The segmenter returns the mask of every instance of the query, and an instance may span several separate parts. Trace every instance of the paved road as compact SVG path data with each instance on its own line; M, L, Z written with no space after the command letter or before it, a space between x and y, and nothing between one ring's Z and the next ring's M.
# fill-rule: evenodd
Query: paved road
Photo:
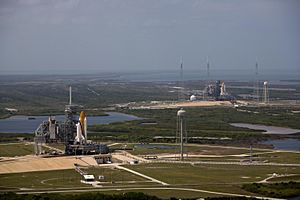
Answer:
M124 167L119 165L114 166L119 169L127 171L134 174L142 177L152 181L166 186L170 184L168 184L166 183L153 178L148 176L135 171Z
M109 147L121 144L122 143L113 143L106 146L108 146Z
M50 146L46 144L41 145L47 148L52 149L63 154L65 153L63 150ZM33 144L34 146L34 143Z

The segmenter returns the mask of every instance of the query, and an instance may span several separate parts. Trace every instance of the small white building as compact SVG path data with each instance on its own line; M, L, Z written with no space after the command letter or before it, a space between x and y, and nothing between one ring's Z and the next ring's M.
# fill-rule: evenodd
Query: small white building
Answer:
M18 110L14 108L5 108L6 111L13 112L18 112Z
M94 175L83 175L84 181L88 182L92 182L96 180L95 179Z
M138 160L132 160L128 163L131 165L135 165L138 164Z

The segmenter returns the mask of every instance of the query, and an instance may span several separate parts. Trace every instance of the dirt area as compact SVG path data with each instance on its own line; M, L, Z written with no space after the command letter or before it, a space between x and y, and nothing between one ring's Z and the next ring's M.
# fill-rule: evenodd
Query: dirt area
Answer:
M70 169L74 168L74 164L77 164L83 166L93 166L98 164L92 156L71 156L53 157L49 157L45 158L37 156L21 156L23 157L1 159L0 164L0 174L11 173L29 172L34 171L47 171L51 170Z

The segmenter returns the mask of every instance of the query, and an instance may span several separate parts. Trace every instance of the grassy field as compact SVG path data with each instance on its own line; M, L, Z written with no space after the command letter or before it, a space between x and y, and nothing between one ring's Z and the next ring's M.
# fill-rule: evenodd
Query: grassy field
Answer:
M144 178L137 176L125 171L119 169L115 169L99 167L93 167L83 171L86 171L90 174L92 174L96 176L94 177L103 176L105 177L105 180L100 181L102 182L106 182L105 185L110 184L110 185L121 184L124 182L123 184L135 184L135 182L141 184L141 185L148 184L146 185L151 184L153 185L155 183L149 183L147 179L146 181Z
M210 155L230 155L243 154L247 154L251 151L248 149L241 149L221 147L211 146L204 146L189 144L187 144L184 149L184 151L189 153L189 154ZM127 151L135 155L147 155L152 154L169 153L174 154L174 153L178 154L180 152L180 148L178 144L166 144L168 143L163 144L157 143L158 144L138 145L133 145L133 150L131 150ZM253 150L253 152L262 152L257 150Z
M196 188L200 188L214 191L225 192L241 192L246 193L240 187L242 184L260 181L270 176L274 173L281 174L300 174L300 169L296 167L289 167L267 166L250 166L228 165L200 165L178 164L149 164L145 165L141 164L136 166L127 166L130 168L137 171L158 179L167 183L177 185L188 185L192 186Z
M54 171L50 171L32 172L21 173L5 174L0 174L0 180L1 178L0 187L1 189L26 188L38 189L39 188L47 188L70 187L86 187L87 185L80 183L81 177L75 170L58 170Z
M33 134L19 133L0 133L0 142L1 142L0 144L3 143L18 142L19 140L19 138L23 138L28 141L32 141L33 138Z
M276 173L280 174L285 173L292 173L290 174L300 173L300 169L295 167L259 166L251 166L229 165L211 165L203 164L199 165L181 164L149 164L145 165L141 164L136 166L127 166L130 168L161 180L171 184L197 184L220 183L225 183L223 184L232 183L255 182L268 177L270 173L271 174Z
M0 157L9 157L18 156L22 156L30 154L34 154L34 146L32 144L24 143L9 143L7 144L0 144Z
M195 161L224 161L233 162L231 161L239 162L245 160L249 160L250 148L242 148L226 146L199 145L198 145L199 144L188 144L185 148L189 155L195 154L200 155L217 156L215 157L190 157L186 160ZM166 143L154 143L143 145L135 143L120 143L120 144L112 146L112 149L116 149L120 150L125 149L132 154L137 155L157 155L165 153L172 154L179 154L180 150L178 145L174 144ZM260 149L253 149L252 152L253 157L253 161L269 162L282 163L287 163L300 164L300 153L294 152L277 152L272 150Z
M127 165L126 167L170 184L170 187L191 188L219 192L254 195L252 193L242 189L242 185L260 181L270 176L274 173L281 174L300 174L300 169L297 167L261 166L218 165L198 164L200 165L180 164L142 164L138 165ZM91 186L80 183L81 176L73 170L64 170L20 173L12 174L4 174L0 175L0 189L3 191L10 189L25 188L35 189L64 188L77 188L81 187L88 188L92 188ZM161 186L142 178L122 170L99 167L91 167L83 170L96 177L103 175L106 179L100 184L109 188L114 187L156 187ZM136 190L129 190L125 192L134 191L144 192L151 195L156 195L162 198L168 198L176 196L177 198L184 197L197 198L195 197L220 196L217 195L199 192L172 190L156 190L150 189L148 190L138 189ZM294 177L275 180L271 181L288 181L297 179L299 175ZM103 192L110 194L124 192L122 191Z
M87 187L91 188L92 186L81 183L80 181L82 178L80 174L73 169L68 170L59 170L51 171L31 172L22 173L4 174L0 174L0 178L1 180L0 185L0 189L5 190L11 188L30 188L34 189L51 188L60 188L83 187ZM97 180L99 175L105 176L105 180L101 180L105 186L129 185L133 185L137 184L142 185L156 185L155 183L149 182L143 178L132 174L128 172L117 169L103 168L94 168L82 169L82 170L94 175Z

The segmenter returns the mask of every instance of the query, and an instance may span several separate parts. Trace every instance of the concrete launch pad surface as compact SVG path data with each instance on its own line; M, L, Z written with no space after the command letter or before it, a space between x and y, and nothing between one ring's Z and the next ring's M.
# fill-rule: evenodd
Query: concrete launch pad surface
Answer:
M55 170L68 169L72 169L74 168L74 164L77 164L81 166L94 166L98 164L92 156L69 156L55 157L51 157L45 158L37 156L33 156L29 155L31 156L16 157L18 158L2 159L0 162L0 174L11 173L29 172L36 171L46 171Z

